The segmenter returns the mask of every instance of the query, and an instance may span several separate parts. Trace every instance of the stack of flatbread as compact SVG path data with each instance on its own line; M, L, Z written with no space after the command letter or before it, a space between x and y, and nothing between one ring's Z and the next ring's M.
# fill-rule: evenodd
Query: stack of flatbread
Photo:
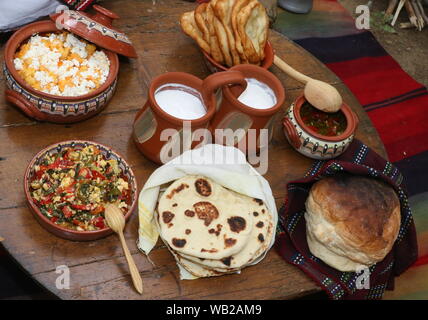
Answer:
M200 47L209 54L216 62L229 67L243 63L260 64L265 57L264 50L267 39L269 24L269 20L264 6L256 0L212 0L208 3L202 3L193 11L187 12L182 15L180 21L181 26L184 32L195 40Z
M237 272L265 253L269 248L273 234L273 216L262 201L234 192L203 176L188 175L173 182L160 197L157 208L157 220L159 232L162 239L176 259L177 263L194 276L199 277L216 276L228 273Z

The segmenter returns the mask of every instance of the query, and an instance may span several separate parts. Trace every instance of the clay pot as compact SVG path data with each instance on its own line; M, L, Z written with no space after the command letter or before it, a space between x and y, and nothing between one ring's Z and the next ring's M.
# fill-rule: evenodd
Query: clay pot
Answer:
M312 130L312 129L305 125L300 115L301 106L307 101L303 95L298 97L288 110L283 120L283 127L286 138L293 147L296 150L307 157L320 160L327 160L338 156L346 150L352 141L359 122L358 118L348 105L344 103L343 104L339 112L343 112L347 122L347 126L344 132L337 136L324 136Z
M37 120L58 123L71 123L87 119L98 113L107 105L114 93L116 86L119 67L118 53L130 57L136 57L135 50L126 35L112 27L112 20L119 17L103 7L95 5L96 14L90 16L85 13L70 10L59 14L52 15L51 19L59 21L65 29L82 37L89 41L98 45L98 49L104 51L110 61L109 73L105 82L97 89L85 95L72 97L52 95L36 90L26 83L17 72L14 65L14 55L18 48L33 35L37 33L41 34L45 33L60 32L55 23L49 20L32 23L25 26L14 33L7 43L4 55L5 64L3 69L7 86L5 93L5 98L28 116Z
M71 123L83 120L93 116L102 110L107 104L113 95L116 86L119 63L117 54L109 51L104 51L110 61L110 67L109 74L105 82L97 89L85 95L73 97L60 96L48 94L35 89L26 83L16 70L13 62L15 53L21 44L36 33L57 32L58 30L53 21L40 21L28 25L18 30L9 40L6 45L4 60L5 60L4 71L7 87L5 94L5 99L13 104L29 117L41 121L46 121L58 123Z
M212 73L229 70L230 68L221 64L220 64L213 59L210 54L209 54L205 51L201 49L202 53L203 53L204 59L206 65L210 71ZM271 67L273 63L275 53L273 48L270 42L268 41L267 40L264 51L265 53L265 57L260 66L261 67L265 69L267 69Z
M183 128L186 124L191 127L192 135L192 141L188 148L194 148L203 141L203 137L199 140L193 139L195 130L202 128L207 129L212 118L216 110L217 102L215 93L219 87L228 84L234 84L238 83L245 87L246 81L241 73L236 71L221 72L211 75L204 80L202 80L190 74L179 72L172 72L163 74L155 78L152 82L149 89L148 98L142 109L137 113L133 127L133 132L134 140L139 150L149 159L157 163L164 163L168 157L167 153L174 148L175 144L183 144ZM206 109L206 114L198 119L188 120L184 120L173 116L164 111L157 103L155 99L155 93L157 89L166 84L180 84L192 88L199 93L199 97L202 101ZM166 141L160 136L165 129L176 130L176 134L170 140Z
M266 109L258 109L250 107L236 100L245 88L238 85L234 86L225 86L222 90L222 101L211 123L211 130L214 137L216 129L231 129L235 131L238 129L243 129L242 134L236 138L235 146L239 148L245 153L252 152L256 152L262 147L266 147L265 145L261 145L259 140L261 129L265 129L269 130L268 137L268 141L271 141L273 130L273 117L281 108L285 99L285 90L279 79L269 71L261 67L248 64L243 64L232 67L228 70L233 71L238 71L242 73L245 78L254 78L270 87L275 94L277 102L273 107ZM248 145L248 135L249 129L252 129L258 144L254 146ZM243 148L240 144L241 140L247 141Z
M124 176L130 187L131 195L128 205L129 209L125 216L125 220L129 219L136 206L138 195L137 182L134 174L130 166L125 162L124 158L109 147L95 142L75 140L77 141L66 141L57 143L49 146L40 151L30 162L26 169L24 179L24 190L28 206L36 219L46 230L61 238L76 241L87 241L99 239L114 233L109 227L100 230L90 231L79 231L65 228L55 224L42 214L39 208L34 202L30 193L30 188L31 180L34 174L34 167L39 164L42 159L48 154L54 154L59 152L66 147L84 147L90 145L95 145L107 159L113 159L117 160L119 166Z

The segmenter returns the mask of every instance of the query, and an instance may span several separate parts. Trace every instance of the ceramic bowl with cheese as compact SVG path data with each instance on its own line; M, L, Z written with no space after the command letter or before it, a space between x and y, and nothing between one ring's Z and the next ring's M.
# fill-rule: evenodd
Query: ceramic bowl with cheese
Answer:
M112 233L105 220L105 205L110 203L117 204L127 221L136 206L137 198L137 185L134 173L123 157L108 147L99 143L88 141L64 141L50 146L40 151L31 161L26 170L24 180L24 189L28 205L35 218L46 230L62 238L77 241L87 241L102 238Z
M87 45L89 51L95 50L95 54L101 59L82 58L90 53L81 45L87 43L70 33L58 30L54 22L50 21L41 21L27 25L16 32L7 42L4 59L5 61L3 69L7 86L5 94L6 100L13 104L28 116L37 120L61 123L68 123L80 121L89 118L102 110L107 104L113 95L116 86L119 64L117 53L102 49L92 44ZM96 77L90 74L92 71L101 72L100 76ZM104 68L95 68L91 65L97 64L104 65ZM37 60L37 55L45 56ZM86 87L83 83L89 83Z

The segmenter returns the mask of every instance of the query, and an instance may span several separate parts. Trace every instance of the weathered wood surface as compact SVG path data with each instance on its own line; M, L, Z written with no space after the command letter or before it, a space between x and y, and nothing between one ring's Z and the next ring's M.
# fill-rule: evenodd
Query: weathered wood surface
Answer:
M40 227L26 206L23 190L23 175L29 160L43 147L59 141L71 139L90 139L106 144L123 154L135 171L140 189L157 165L144 158L137 150L131 138L132 123L135 115L145 102L148 85L153 77L168 71L182 71L194 74L202 78L209 74L203 62L202 55L193 41L181 32L177 21L181 12L192 10L195 5L184 1L159 0L155 1L117 0L103 2L104 6L119 14L121 19L115 22L117 27L127 33L133 42L139 55L138 60L121 59L118 89L108 107L100 115L81 123L70 125L60 125L36 122L28 118L0 98L0 237L4 238L2 245L33 278L60 298L73 299L278 299L293 298L319 291L318 287L298 269L284 262L275 251L271 250L263 261L255 266L247 268L240 274L190 281L180 281L178 271L172 256L160 242L150 255L151 262L136 249L138 218L135 212L126 228L126 238L143 279L145 292L141 297L134 291L119 241L115 236L88 243L71 242L55 237ZM344 99L359 116L360 125L356 136L385 157L383 145L366 114L353 96L337 77L322 64L301 48L281 35L271 31L270 39L278 55L302 72L332 84L340 91ZM312 161L294 151L285 140L280 123L282 112L278 116L274 136L269 149L269 170L265 176L270 183L279 208L284 202L286 181L301 177L311 165ZM286 102L283 110L302 92L302 86L273 67L271 71L280 78L286 89ZM71 288L67 290L58 290L55 285L56 276L55 269L61 265L69 266L71 274ZM0 75L0 95L4 94L4 78ZM5 49L3 41L1 52Z

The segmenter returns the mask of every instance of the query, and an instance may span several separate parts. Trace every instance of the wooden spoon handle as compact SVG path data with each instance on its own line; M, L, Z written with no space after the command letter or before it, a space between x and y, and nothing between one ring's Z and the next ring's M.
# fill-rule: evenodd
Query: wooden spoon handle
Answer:
M296 80L300 82L305 84L309 81L313 79L297 71L276 55L274 57L274 64L283 71L291 77Z
M127 245L124 238L123 233L124 232L119 232L119 236L125 256L128 264L133 283L137 291L141 294L143 293L143 287L142 280L140 274L130 253Z

